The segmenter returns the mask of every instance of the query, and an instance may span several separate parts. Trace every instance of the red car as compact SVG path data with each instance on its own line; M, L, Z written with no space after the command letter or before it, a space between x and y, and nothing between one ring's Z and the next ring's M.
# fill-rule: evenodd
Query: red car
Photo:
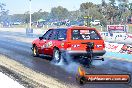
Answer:
M60 63L62 53L65 52L67 52L67 54L74 57L83 56L84 56L89 58L91 54L89 54L90 47L92 51L92 55L91 57L99 56L103 56L104 55L106 51L105 50L104 41L101 37L100 35L95 28L91 28L83 26L74 26L72 27L64 28L60 28L50 29L41 37L40 37L32 42L32 46L33 56L39 56L39 54L49 55L53 57L54 61L58 63L59 61Z

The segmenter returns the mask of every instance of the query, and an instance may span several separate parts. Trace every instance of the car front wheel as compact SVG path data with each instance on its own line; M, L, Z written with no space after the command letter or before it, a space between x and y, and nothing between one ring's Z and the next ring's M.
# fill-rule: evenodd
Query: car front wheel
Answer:
M32 53L33 51L33 56L36 57L40 56L39 55L38 49L36 45L35 47L34 45L33 49Z

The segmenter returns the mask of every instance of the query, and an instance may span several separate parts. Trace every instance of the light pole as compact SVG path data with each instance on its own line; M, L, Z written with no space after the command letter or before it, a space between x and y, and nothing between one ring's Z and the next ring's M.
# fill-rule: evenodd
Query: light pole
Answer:
M29 7L30 13L29 11L30 15L30 22L29 27L31 31L31 0L28 1L30 1L30 6Z

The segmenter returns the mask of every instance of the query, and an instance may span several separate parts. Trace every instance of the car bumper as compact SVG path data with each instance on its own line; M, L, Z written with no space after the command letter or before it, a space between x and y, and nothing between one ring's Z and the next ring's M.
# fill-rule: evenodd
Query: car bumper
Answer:
M62 50L62 52L66 52L68 54L72 56L89 56L91 54L89 52L85 51L75 51L71 50L67 51L68 50ZM95 51L93 51L92 54L94 56L102 56L107 52L104 50L99 51L101 50L97 51L99 50L97 50Z

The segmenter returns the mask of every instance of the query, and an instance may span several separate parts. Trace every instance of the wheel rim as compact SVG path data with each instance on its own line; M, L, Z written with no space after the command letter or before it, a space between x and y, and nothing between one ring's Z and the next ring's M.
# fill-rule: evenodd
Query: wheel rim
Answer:
M34 46L33 53L35 56L36 54L36 50Z
M59 51L57 49L55 52L55 60L58 61L59 59Z

